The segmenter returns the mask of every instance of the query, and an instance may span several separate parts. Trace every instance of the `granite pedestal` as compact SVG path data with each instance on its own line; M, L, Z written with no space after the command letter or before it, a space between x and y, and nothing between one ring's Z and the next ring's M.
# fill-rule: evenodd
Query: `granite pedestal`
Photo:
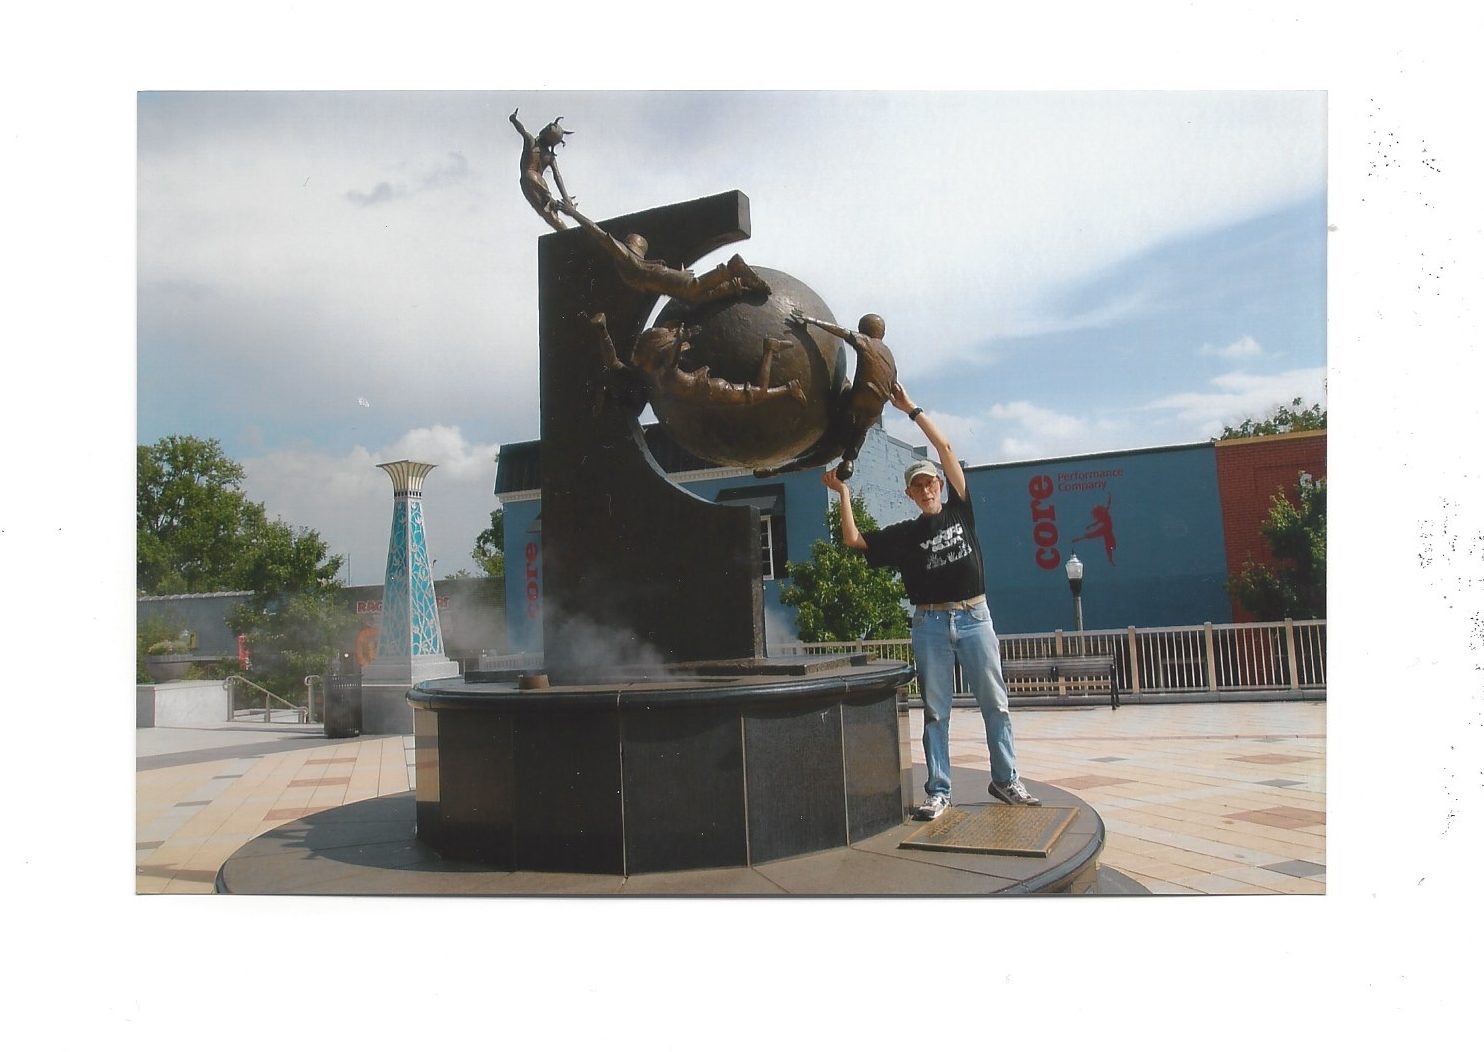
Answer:
M514 682L470 682L458 678L420 684L408 694L415 713L417 837L446 857L517 870L635 874L751 865L855 843L901 823L911 798L904 704L898 694L913 673L905 664L838 657L800 662L742 662L734 673L677 668L650 671L650 678L580 686L522 689Z

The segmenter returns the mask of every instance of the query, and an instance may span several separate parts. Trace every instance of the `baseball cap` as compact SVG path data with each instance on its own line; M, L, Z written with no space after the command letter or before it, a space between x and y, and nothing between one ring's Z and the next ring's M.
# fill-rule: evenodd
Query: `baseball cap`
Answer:
M929 474L937 477L937 468L929 461L924 459L915 461L907 467L904 473L905 484L910 487L914 479L920 475Z

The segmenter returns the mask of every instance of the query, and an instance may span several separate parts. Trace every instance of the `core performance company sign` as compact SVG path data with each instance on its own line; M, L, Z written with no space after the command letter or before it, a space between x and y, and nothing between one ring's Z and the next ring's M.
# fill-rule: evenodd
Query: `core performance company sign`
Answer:
M1124 469L1119 467L1096 470L1072 471L1035 475L1028 482L1032 539L1035 546L1035 563L1043 570L1055 570L1063 564L1060 544L1088 540L1102 541L1109 565L1114 564L1115 538L1110 483L1123 477ZM1066 538L1057 517L1058 505L1083 507L1087 504L1080 496L1089 492L1107 496L1105 501L1093 503L1083 515L1088 521L1078 536Z

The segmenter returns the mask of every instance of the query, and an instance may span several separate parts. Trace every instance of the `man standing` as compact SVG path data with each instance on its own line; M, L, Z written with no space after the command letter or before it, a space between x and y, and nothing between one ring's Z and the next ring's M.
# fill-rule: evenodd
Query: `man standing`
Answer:
M912 643L924 704L923 743L927 761L926 802L917 809L919 819L934 819L951 805L949 734L955 657L984 717L991 768L990 795L1007 804L1036 805L1040 801L1028 793L1017 775L1008 699L996 637L984 593L983 567L965 475L949 441L898 384L892 384L890 403L917 423L937 453L947 479L946 486L929 460L914 461L905 471L906 493L922 513L916 518L862 534L855 525L848 487L831 471L824 473L824 484L840 496L843 541L848 547L862 551L871 567L896 567L913 606Z

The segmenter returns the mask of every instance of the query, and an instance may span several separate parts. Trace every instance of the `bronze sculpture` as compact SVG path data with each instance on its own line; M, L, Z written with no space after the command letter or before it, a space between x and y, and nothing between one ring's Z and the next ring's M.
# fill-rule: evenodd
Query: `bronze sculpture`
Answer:
M620 241L577 211L574 202L553 200L552 204L555 209L572 217L593 239L614 262L618 276L627 286L638 291L668 296L693 305L735 297L751 291L769 295L770 286L748 266L740 255L733 255L730 260L699 276L690 270L669 267L661 261L648 259L648 240L635 232Z
M893 355L882 339L885 329L884 320L877 314L866 314L859 320L860 331L851 330L807 315L795 306L789 316L795 325L817 327L844 341L857 353L857 363L853 382L840 390L831 409L828 431L816 446L797 459L780 467L759 469L753 473L758 477L768 477L783 472L823 465L838 456L841 460L835 476L843 481L853 476L854 463L869 429L877 423L896 383L897 371Z
M689 341L699 330L699 326L656 326L641 332L632 351L633 366L626 365L619 357L607 327L605 314L600 312L585 318L598 336L600 353L607 368L614 374L638 373L649 390L691 404L751 405L786 396L804 404L806 396L799 381L793 378L783 385L769 386L773 356L787 348L788 342L773 338L764 338L762 358L754 381L738 384L711 375L707 365L688 370L681 366L681 356L690 346ZM628 400L628 408L635 412L643 406Z
M564 137L573 132L560 126L561 116L549 123L534 137L527 131L518 118L518 107L508 118L522 137L523 144L520 162L520 184L523 195L542 218L555 230L565 230L566 226L557 213L556 202L544 177L545 171L549 168L560 192L562 201L575 206L565 187L556 163L555 147L563 144Z
M522 136L521 187L529 203L556 232L566 230L568 216L584 231L581 241L596 266L613 268L600 279L607 292L588 309L604 349L602 379L588 388L587 403L600 415L609 405L636 416L648 404L671 438L694 455L719 465L747 467L760 476L809 467L843 456L839 477L848 478L869 428L877 422L897 373L891 353L880 339L885 325L873 314L861 320L862 333L836 326L828 307L809 288L787 274L750 266L739 254L699 274L686 267L697 257L677 255L674 232L637 215L599 225L580 213L556 166L555 152L567 133L558 117L533 138L520 123L517 109L509 119ZM625 354L621 360L605 323L622 293L669 298L651 328L641 333L623 316ZM858 355L854 385L845 380L846 357L838 341L848 341ZM549 167L560 195L553 195L544 175Z

